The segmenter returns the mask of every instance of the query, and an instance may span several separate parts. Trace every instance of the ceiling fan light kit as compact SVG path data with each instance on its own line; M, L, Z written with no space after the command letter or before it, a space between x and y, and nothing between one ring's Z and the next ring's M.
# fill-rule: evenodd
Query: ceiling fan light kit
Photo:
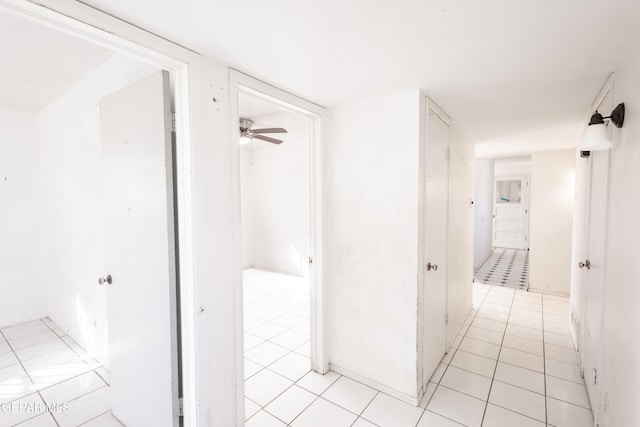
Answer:
M245 118L240 118L239 121L240 139L239 141L240 145L245 145L251 143L255 139L256 139L274 144L280 144L284 141L274 138L265 136L262 134L270 134L287 133L287 130L283 128L274 128L252 129L253 124L253 120Z

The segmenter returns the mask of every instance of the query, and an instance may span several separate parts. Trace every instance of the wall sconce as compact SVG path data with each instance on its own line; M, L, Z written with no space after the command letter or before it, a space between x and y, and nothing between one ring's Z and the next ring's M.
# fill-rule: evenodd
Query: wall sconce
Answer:
M611 149L613 144L606 125L605 124L605 119L609 119L616 127L621 128L624 122L625 110L624 103L619 103L608 117L604 117L597 111L592 115L584 136L578 148L582 151L591 151Z

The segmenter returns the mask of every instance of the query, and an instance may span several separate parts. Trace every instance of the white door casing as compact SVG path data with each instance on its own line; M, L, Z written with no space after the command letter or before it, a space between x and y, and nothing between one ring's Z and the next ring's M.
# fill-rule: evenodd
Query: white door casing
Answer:
M112 276L113 283L108 286L109 343L111 406L113 414L127 426L178 426L178 393L176 283L173 201L170 95L169 74L163 70L101 100L100 105L104 177L106 256L107 273Z
M496 176L494 186L493 235L493 247L498 247L520 249L528 249L529 179L528 175L520 175L516 176Z
M421 244L423 248L421 264L422 288L422 308L421 312L422 332L421 342L422 354L422 376L419 380L423 389L435 371L446 351L447 341L446 322L447 300L447 263L449 168L449 124L439 116L444 115L435 106L429 105L426 121L426 139L424 151L424 176Z
M236 347L237 419L237 426L244 425L244 362L242 304L242 260L241 239L239 148L238 142L239 94L243 93L271 103L284 109L302 114L308 118L309 154L309 213L310 239L309 244L310 266L309 264L310 286L311 369L323 375L329 371L325 317L326 306L324 291L324 247L326 219L324 157L325 159L326 112L325 108L261 81L234 69L230 69L230 128L237 130L230 134L233 191L234 253L236 261L234 266L236 299L235 303L236 321Z

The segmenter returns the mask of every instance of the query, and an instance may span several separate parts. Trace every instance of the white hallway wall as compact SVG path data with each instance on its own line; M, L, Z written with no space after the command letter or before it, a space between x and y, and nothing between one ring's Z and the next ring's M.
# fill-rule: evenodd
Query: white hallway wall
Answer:
M241 267L241 259L236 259L234 229L236 225L234 212L230 207L234 205L234 190L231 165L232 151L235 147L232 137L237 131L231 129L229 121L230 112L229 73L228 66L208 57L202 57L202 63L192 67L192 83L193 134L195 138L192 149L193 237L195 306L201 308L196 316L196 340L198 347L196 358L196 372L198 384L198 409L199 423L215 427L235 426L244 416L239 414L237 405L241 400L236 392L242 379L242 343L236 341L236 330L241 330L242 320L238 309L242 300L242 291L236 274L236 266Z
M328 159L329 233L327 266L329 276L325 282L328 287L328 315L329 359L331 364L410 396L416 396L417 378L416 369L417 299L418 195L419 91L408 91L376 99L364 100L357 104L331 110L330 146Z
M0 327L35 319L45 316L47 312L46 306L45 283L48 279L43 270L43 256L42 213L46 211L42 201L42 193L36 125L36 114L2 107L0 111L0 128L3 132L0 141Z
M158 69L120 55L114 55L38 114L38 134L45 213L43 227L46 234L45 258L47 262L46 277L48 310L51 318L100 361L108 366L108 336L106 288L97 285L97 278L107 273L105 269L103 202L103 173L101 154L99 99L145 77Z
M492 250L493 204L494 180L494 159L477 159L475 165L475 196L474 203L475 207L474 216L474 268L480 265L486 258Z
M531 160L530 155L524 156L494 159L494 176L505 175L527 175L531 173Z
M283 111L260 115L254 124L254 128L271 127L284 127L289 133L272 135L285 141L281 144L277 145L257 140L250 144L240 147L241 188L242 204L243 268L251 267L304 277L309 276L309 157L307 119L295 113Z
M569 296L570 291L573 216L575 175L575 149L567 149L532 153L531 160L529 246L530 251L529 282L529 290Z
M623 128L613 130L614 144L611 154L610 181L608 209L608 236L606 244L607 254L604 288L602 322L602 371L599 375L600 381L600 427L635 426L640 425L640 407L637 400L640 395L640 309L640 239L638 235L638 219L640 215L640 181L637 176L640 165L640 66L640 38L636 37L615 71L614 78L614 105L624 102L627 109Z
M417 257L418 233L418 156L420 132L420 103L424 102L418 89L364 101L331 110L330 144L328 159L329 234L327 245L327 274L329 359L334 368L371 381L408 398L417 397L417 270L422 264ZM449 272L463 265L460 276L452 277L449 295L455 299L450 309L451 327L455 327L470 305L472 262L472 210L470 206L473 167L468 164L473 154L470 146L459 147L455 144L464 140L455 128L452 132L452 176L458 176L451 186L452 214Z

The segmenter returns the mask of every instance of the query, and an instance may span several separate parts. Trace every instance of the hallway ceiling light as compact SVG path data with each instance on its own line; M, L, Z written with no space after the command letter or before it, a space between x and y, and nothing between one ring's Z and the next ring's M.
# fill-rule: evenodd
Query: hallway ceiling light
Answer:
M610 116L604 117L597 111L592 115L584 136L580 144L579 149L582 151L590 151L611 149L613 145L609 132L605 123L605 119L609 119L616 127L621 128L624 122L625 110L624 103L620 103L615 107Z

